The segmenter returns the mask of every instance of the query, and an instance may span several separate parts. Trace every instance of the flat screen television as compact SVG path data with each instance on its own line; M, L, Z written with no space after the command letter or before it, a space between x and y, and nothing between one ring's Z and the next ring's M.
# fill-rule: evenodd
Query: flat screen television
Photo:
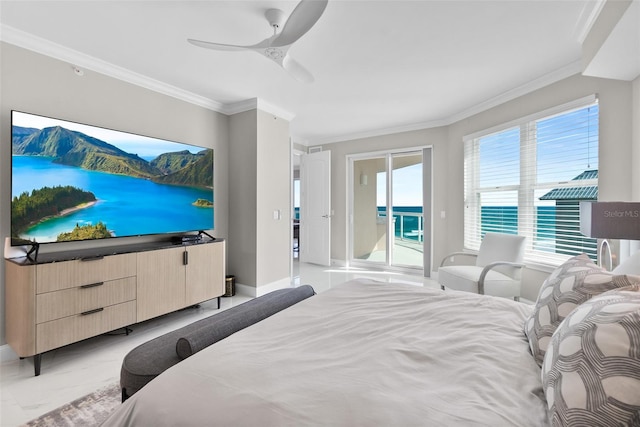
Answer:
M12 111L11 214L11 238L13 246L24 245L26 240L40 244L44 243L165 234L177 234L214 229L213 149L211 149L17 111Z

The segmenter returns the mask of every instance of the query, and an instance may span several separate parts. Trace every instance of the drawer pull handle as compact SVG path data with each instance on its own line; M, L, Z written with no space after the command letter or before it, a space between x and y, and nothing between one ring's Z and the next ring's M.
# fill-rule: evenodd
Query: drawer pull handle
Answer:
M88 284L80 286L81 289L84 289L96 287L100 286L104 284L104 282L95 282L97 283Z
M80 258L80 261L93 261L100 260L104 258L104 256L90 256L88 257Z
M100 312L104 310L104 308L99 308L95 309L80 313L80 314L84 316L84 315L88 315Z

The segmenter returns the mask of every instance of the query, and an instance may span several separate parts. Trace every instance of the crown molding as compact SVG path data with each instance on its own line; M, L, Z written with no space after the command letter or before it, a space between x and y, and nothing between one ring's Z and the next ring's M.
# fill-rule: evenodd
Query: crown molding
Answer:
M6 25L0 23L0 40L34 52L66 62L78 67L94 71L162 94L224 114L225 105L221 103L148 77L77 51Z
M437 120L435 121L421 122L395 127L383 128L367 131L332 137L307 140L302 140L294 139L294 142L307 146L330 144L361 139L401 133L438 127L450 124L448 120Z
M258 109L258 98L251 98L245 100L229 104L225 104L224 109L224 114L231 115L248 111L255 109Z
M225 105L223 113L229 115L235 114L251 110L256 109L275 115L288 121L291 121L295 116L295 114L267 102L258 98L251 98L249 99Z
M599 0L585 3L584 7L576 25L574 33L577 41L582 45L584 43L587 36L591 30L597 18L604 7L608 0Z
M458 113L438 120L417 123L399 127L385 128L335 137L314 139L310 140L294 140L297 142L306 146L329 144L379 136L410 131L421 130L450 125L522 96L569 77L582 72L582 61L578 60L550 73L542 76L525 84L482 102Z
M259 109L289 121L293 120L294 114L258 98L253 98L229 104L224 104L148 77L143 75L96 58L3 24L0 24L0 40L34 52L66 62L78 67L94 71L177 99L227 115L235 114L253 109Z
M582 72L582 61L578 60L563 67L501 94L473 106L449 117L446 124L449 125L477 114L520 97L554 83Z
M261 99L257 99L257 108L263 111L270 113L286 120L290 122L295 116L295 114L267 102Z
M0 40L71 64L75 66L90 70L214 111L227 115L235 114L253 109L258 109L275 115L289 121L293 120L295 114L257 98L253 98L233 103L224 104L206 97L201 96L96 58L0 23ZM582 72L582 64L579 60L516 88L473 106L459 113L441 119L395 127L384 128L332 137L303 140L292 134L292 141L305 146L328 144L418 130L447 126L563 79ZM585 11L588 17L584 24L585 32L590 28L606 0L599 0L590 12Z

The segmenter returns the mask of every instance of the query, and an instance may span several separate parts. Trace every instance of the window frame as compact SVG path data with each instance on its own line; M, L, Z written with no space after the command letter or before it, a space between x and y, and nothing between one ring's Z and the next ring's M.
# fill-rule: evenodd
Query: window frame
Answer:
M464 222L463 233L465 250L478 251L482 237L482 212L481 195L508 191L517 193L517 234L526 236L525 263L556 267L573 255L545 251L534 248L537 216L536 207L536 192L550 187L559 188L598 187L598 178L579 180L537 183L537 169L536 171L538 140L536 133L536 122L563 115L598 104L597 95L591 95L502 124L463 137L464 175ZM519 180L517 184L480 187L481 168L480 163L480 139L516 128L520 130L519 141L520 149ZM598 111L598 122L600 116Z

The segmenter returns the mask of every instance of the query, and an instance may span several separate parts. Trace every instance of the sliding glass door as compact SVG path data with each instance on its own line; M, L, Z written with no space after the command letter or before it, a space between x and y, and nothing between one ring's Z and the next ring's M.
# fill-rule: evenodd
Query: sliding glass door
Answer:
M430 148L381 153L352 157L350 162L351 188L350 194L351 204L350 226L351 230L351 264L390 266L404 268L430 270L429 257L425 255L425 247L430 248L430 220L425 222L425 217L430 219L430 212L425 211L425 194L430 200L430 163Z
M385 157L373 157L354 161L353 166L352 211L351 227L352 231L352 259L382 263L386 263L387 257L387 235L388 229L386 219L386 194L387 178L385 162Z
M422 152L417 153L399 154L390 155L392 176L389 196L391 203L387 208L387 212L391 212L392 224L392 235L393 243L390 247L392 251L390 258L390 265L397 265L423 268L424 217L423 212L423 175Z

